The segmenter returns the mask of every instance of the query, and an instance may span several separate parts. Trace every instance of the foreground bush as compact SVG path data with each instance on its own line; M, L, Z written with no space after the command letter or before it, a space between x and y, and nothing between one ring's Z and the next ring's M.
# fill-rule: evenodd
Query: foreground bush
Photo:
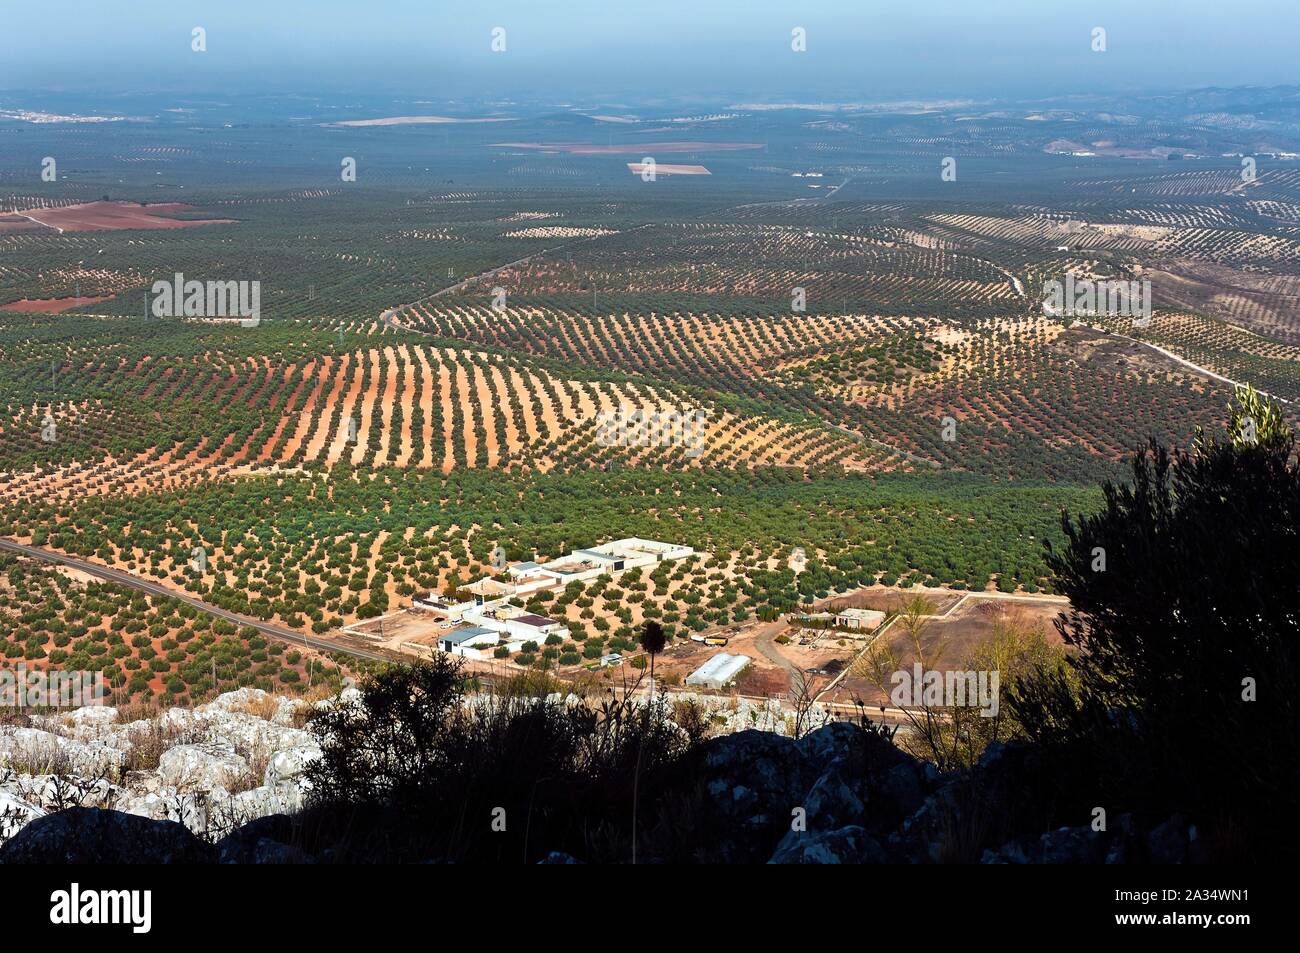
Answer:
M1200 437L1191 451L1170 453L1154 445L1134 459L1132 486L1105 486L1105 506L1097 515L1062 519L1068 545L1047 557L1060 589L1071 598L1075 613L1059 626L1067 642L1081 650L1073 662L1077 687L1059 674L1045 674L1019 687L1012 702L1025 731L1042 749L1044 800L1057 806L1060 823L1088 824L1096 807L1114 818L1124 811L1157 819L1180 813L1199 826L1211 859L1248 860L1292 852L1298 843L1295 820L1300 803L1300 716L1296 656L1300 633L1300 478L1291 428L1273 408L1248 389L1239 392L1226 441Z
M304 821L317 850L328 843L339 860L531 862L551 850L565 850L589 860L627 861L633 857L634 839L657 824L663 791L687 778L703 728L673 724L664 713L609 696L599 704L547 703L519 692L475 697L467 703L461 663L441 654L426 664L391 668L367 681L359 700L326 708L312 717L310 728L321 740L323 756L310 767L311 804Z

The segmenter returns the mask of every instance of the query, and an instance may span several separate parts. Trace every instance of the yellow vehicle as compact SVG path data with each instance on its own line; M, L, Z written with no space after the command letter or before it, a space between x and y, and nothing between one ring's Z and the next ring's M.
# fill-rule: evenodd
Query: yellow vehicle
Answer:
M724 646L728 644L728 639L724 637L717 636L706 638L704 641L706 645L715 646Z

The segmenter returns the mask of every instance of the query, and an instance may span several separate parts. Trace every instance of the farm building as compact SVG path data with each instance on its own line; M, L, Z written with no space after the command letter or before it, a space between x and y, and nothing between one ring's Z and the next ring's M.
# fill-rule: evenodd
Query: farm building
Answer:
M693 554L693 547L631 537L596 546L582 552L596 555L622 564L621 568L630 568L649 565L668 559L681 559Z
M480 608L507 600L516 594L517 588L513 584L502 581L487 575L464 587L464 590L472 594L476 601L476 606Z
M719 689L726 687L748 666L751 660L748 656L719 653L708 660L685 679L686 685Z
M607 574L613 575L631 568L652 565L663 560L686 558L694 553L693 547L631 537L585 549L573 550L569 555L541 564L534 561L522 561L507 567L504 578L485 576L463 588L474 597L474 603L468 607L478 614L473 617L465 608L454 618L482 624L489 611L500 608L511 599L525 597L535 592L559 587L573 581L586 581ZM412 604L416 608L437 611L443 601L436 594L430 593L416 599Z
M820 612L802 612L794 616L795 621L806 623L822 623L833 624L835 617L829 612L822 611Z
M834 617L836 625L852 629L873 630L879 626L886 616L883 611L860 608L846 608L838 612Z
M439 618L452 622L460 621L465 612L475 607L475 602L460 602L434 592L425 592L415 596L412 603L413 608L428 612Z
M572 581L586 581L607 573L611 575L633 568L652 565L663 560L686 558L694 553L693 547L632 537L573 551L567 555L541 564L531 560L514 564L506 569L510 582L487 577L467 587L483 600L504 597L523 596L535 591L559 586Z
M543 564L538 571L554 575L556 579L564 582L590 579L606 573L611 574L638 567L650 566L664 560L682 559L694 554L694 549L689 546L631 537L571 552L568 556Z
M478 626L467 626L438 637L438 646L441 651L472 658L482 658L481 654L476 647L495 645L500 641L500 633L489 628Z
M568 636L570 630L562 623L507 603L489 608L477 609L466 614L466 621L513 639L542 642L550 635Z

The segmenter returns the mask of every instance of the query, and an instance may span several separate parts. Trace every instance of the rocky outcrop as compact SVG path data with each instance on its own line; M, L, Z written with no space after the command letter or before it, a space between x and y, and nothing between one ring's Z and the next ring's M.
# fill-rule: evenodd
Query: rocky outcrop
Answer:
M229 742L211 741L198 744L176 746L161 754L158 772L159 779L162 784L179 789L207 791L232 787L248 774L250 768L247 760L237 753Z
M786 824L796 806L797 793L803 790L809 770L798 744L790 738L760 731L746 731L711 741L703 759L705 788L711 825L721 835L713 848L716 861L730 863L755 860L772 834Z
M1130 815L1119 815L1103 831L1076 825L1047 830L1045 799L1034 795L1031 782L1039 770L1037 750L1026 744L992 745L974 770L942 776L931 765L900 750L889 736L845 722L836 721L796 739L774 732L747 730L710 739L694 756L678 788L698 836L687 845L692 857L706 862L795 864L970 862L1026 864L1170 863L1202 861L1206 852L1195 827L1179 816L1144 825ZM181 741L163 751L157 768L113 780L50 773L0 776L0 836L8 836L0 862L204 862L274 864L332 862L337 846L310 846L303 829L319 830L320 814L303 813L304 773L320 751L276 700L244 695L170 717L182 726ZM69 730L49 744L131 752L134 728L109 716L74 713L63 723L23 731ZM582 863L584 858L542 846L542 864ZM251 754L263 743L282 745L255 767ZM655 863L653 838L646 839L641 857Z
M297 827L291 818L283 814L273 814L253 821L234 830L216 844L217 861L224 864L290 864L315 863L315 859L294 844L299 838Z
M1131 814L1123 814L1103 830L1095 830L1090 826L1064 827L1033 837L1022 838L1008 842L996 850L986 850L980 862L1003 864L1172 864L1206 862L1205 847L1195 826L1189 825L1181 815L1175 815L1144 832Z
M37 816L75 806L109 809L153 820L179 822L192 832L216 838L250 820L270 814L294 812L303 806L305 768L321 754L314 736L296 725L309 705L304 700L280 698L253 688L242 688L194 709L171 708L152 721L125 722L115 708L99 706L32 718L30 726L0 726L0 836L0 844Z
M213 862L216 852L179 823L149 820L121 812L91 808L71 808L35 819L0 848L0 864L188 864Z
M771 858L775 862L814 862L803 858L844 854L853 863L885 858L877 838L886 836L905 817L919 807L935 777L933 770L899 750L884 738L845 721L827 725L797 740L762 732L742 732L709 741L704 757L706 790L712 818L709 825L722 833L715 848L719 862L741 862Z
M879 843L860 826L849 825L835 830L807 834L797 837L787 836L768 862L774 864L844 864L885 863L890 859Z
M0 730L0 765L7 764L15 765L32 773L63 773L91 775L121 771L125 760L127 746L107 742L99 739L82 740L75 735L71 737L34 727L8 727Z

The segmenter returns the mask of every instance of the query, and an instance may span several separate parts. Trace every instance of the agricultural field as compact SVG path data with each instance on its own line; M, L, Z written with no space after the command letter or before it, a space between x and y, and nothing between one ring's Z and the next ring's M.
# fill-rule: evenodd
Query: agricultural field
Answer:
M955 106L922 115L738 109L706 121L551 109L428 115L401 104L350 111L321 102L239 104L241 123L221 103L194 107L181 119L142 99L137 123L0 125L0 536L131 573L230 612L320 638L402 609L418 591L454 589L488 572L497 545L513 560L555 558L574 548L634 535L693 545L695 559L535 596L526 608L565 622L573 636L498 656L500 664L579 674L604 654L631 651L639 625L656 618L689 661L688 633L755 624L868 587L1029 594L1050 590L1042 546L1059 538L1060 513L1098 506L1101 481L1123 477L1125 457L1149 439L1187 447L1198 429L1220 427L1234 383L1250 383L1294 410L1300 391L1300 169L1280 148L1265 155L1233 127L1183 123L1168 102L1139 103L1139 125L1075 105L1036 114ZM345 667L178 603L3 556L0 656L105 669L115 694L141 700L194 701L235 685L299 687L342 677ZM1152 319L1044 311L1045 286L1066 277L1151 282ZM259 283L260 313L245 326L222 315L158 317L153 285L184 281ZM610 419L688 416L690 432L610 434ZM1255 177L1241 177L1240 154L1260 152ZM640 162L659 153L663 175L647 181ZM57 181L39 178L44 156L59 159ZM956 178L940 177L942 159L956 156Z
M111 702L137 697L177 706L216 693L249 686L286 694L340 686L347 670L328 658L266 638L253 629L243 629L172 599L153 597L23 557L0 552L0 654L9 668L22 664L28 671L50 667L101 673Z

